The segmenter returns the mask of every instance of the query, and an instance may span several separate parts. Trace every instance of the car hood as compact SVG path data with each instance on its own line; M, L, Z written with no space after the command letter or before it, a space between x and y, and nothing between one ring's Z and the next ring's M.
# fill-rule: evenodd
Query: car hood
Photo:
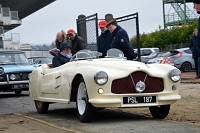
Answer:
M146 64L136 61L124 61L123 59L119 60L121 59L111 59L107 58L109 59L100 59L94 60L90 62L91 61L82 61L78 63L77 67L79 67L88 66L86 67L93 66L97 68L98 69L107 70L116 71L114 70L120 71L118 70L125 71L123 70L128 71L132 71L140 69L148 69L148 66Z
M2 67L3 68L5 73L16 72L31 72L36 68L34 66L27 64L11 64L13 65L9 64L7 65L0 65L0 67Z
M159 64L147 65L146 64L136 61L129 61L110 59L96 59L98 60L88 61L83 61L77 62L76 66L77 67L73 68L72 72L75 71L75 73L83 73L86 75L88 75L88 73L93 74L91 73L95 73L98 71L104 71L110 75L111 76L112 74L112 77L119 76L124 77L131 73L135 71L142 71L147 73L151 75L161 75L166 73L166 71L168 71L174 68L173 66L169 65L164 65L161 67L157 65ZM66 68L64 65L63 68ZM69 68L68 70L70 71Z

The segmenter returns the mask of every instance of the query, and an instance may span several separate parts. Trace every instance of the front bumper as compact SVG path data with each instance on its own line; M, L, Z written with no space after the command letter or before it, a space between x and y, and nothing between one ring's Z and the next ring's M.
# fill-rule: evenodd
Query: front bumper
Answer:
M128 94L122 95L105 95L101 98L95 98L89 99L89 102L95 107L120 107L124 108L129 107L145 107L154 106L167 105L172 104L178 100L182 98L181 97L179 94L151 94L147 93L149 94L144 94L132 95ZM136 97L151 96L156 96L156 102L152 103L134 103L124 104L123 101L123 97L130 97L128 96L132 97Z
M26 81L14 81L4 82L0 82L0 91L8 92L12 91L21 90L28 90L29 88L29 80L24 80Z

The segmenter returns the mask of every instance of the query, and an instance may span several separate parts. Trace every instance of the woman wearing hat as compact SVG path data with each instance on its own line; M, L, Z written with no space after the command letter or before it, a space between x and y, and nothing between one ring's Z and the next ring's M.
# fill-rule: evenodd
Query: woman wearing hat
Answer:
M70 44L66 42L62 42L60 45L60 50L61 52L56 56L54 56L52 63L52 64L54 68L62 65L70 61L70 60L72 56L71 49L71 45Z

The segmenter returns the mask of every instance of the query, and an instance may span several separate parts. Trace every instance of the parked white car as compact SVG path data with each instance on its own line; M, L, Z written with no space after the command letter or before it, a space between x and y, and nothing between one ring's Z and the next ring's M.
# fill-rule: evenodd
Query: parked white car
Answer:
M161 51L158 49L160 48L140 48L140 54L142 57L146 57L152 53ZM134 49L134 50L137 54L138 52L137 53L138 49Z
M71 61L59 67L53 68L48 67L45 63L41 66L36 68L32 73L30 78L29 87L30 97L34 99L37 111L42 114L47 112L50 103L64 103L68 104L71 102L76 102L76 106L78 117L81 122L90 122L95 116L95 110L99 108L107 108L118 107L125 108L144 107L148 107L152 116L156 118L164 119L168 114L170 109L170 105L182 98L180 97L179 90L181 74L179 69L169 65L163 65L153 64L147 65L137 61L131 61L125 59L122 52L116 49L112 49L107 52L107 58L97 58L100 54L97 52L87 50L83 52L78 52L71 60Z

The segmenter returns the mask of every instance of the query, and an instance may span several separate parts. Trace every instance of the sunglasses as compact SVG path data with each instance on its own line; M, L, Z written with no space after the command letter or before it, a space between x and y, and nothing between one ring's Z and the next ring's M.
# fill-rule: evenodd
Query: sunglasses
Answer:
M68 37L72 37L74 35L70 34L69 33Z

